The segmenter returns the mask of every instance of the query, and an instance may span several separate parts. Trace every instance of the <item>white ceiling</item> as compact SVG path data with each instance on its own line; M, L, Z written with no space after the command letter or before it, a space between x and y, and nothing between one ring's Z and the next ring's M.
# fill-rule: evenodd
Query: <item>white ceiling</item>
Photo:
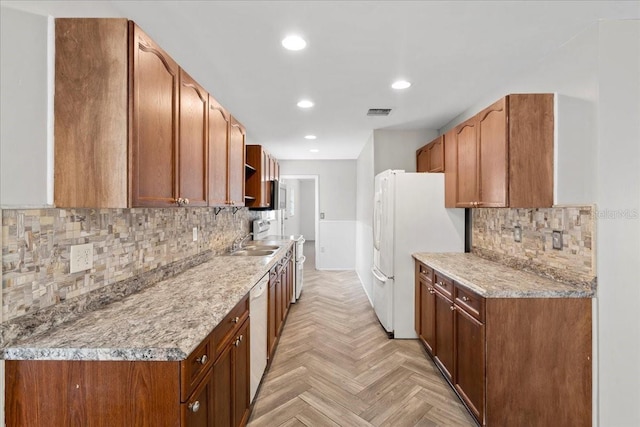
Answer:
M248 143L263 144L278 159L356 159L373 129L440 129L484 95L519 74L599 19L640 18L640 1L103 1L1 1L2 5L54 16L121 16L134 20L247 127ZM298 33L308 41L307 49L297 52L284 51L279 42L288 33ZM390 86L398 77L412 81L412 88L396 92ZM393 108L389 117L366 117L368 108ZM295 104L302 98L312 99L316 105L308 110L300 110ZM318 135L314 143L303 138L306 134ZM311 148L319 149L319 153L310 153Z

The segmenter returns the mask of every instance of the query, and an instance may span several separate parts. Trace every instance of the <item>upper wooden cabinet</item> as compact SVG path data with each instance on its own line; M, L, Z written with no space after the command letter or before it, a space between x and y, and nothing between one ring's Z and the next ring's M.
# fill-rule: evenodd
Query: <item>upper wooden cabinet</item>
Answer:
M251 208L272 208L271 203L272 181L279 180L279 170L277 160L273 157L260 145L246 145L246 205Z
M439 137L417 150L416 155L417 169L416 167L417 172L445 172L444 136L439 136Z
M228 204L234 206L245 206L245 201L244 197L245 189L245 149L246 135L245 128L232 116L231 118L229 136L229 161L228 165L229 169L228 178Z
M110 208L227 205L244 206L244 152L245 130L214 99L211 109L209 93L193 79L160 47L132 22L125 19L56 19L54 204L58 207Z
M244 179L245 157L245 128L226 111L211 95L209 101L209 206L244 206Z
M553 203L553 161L554 127L553 94L518 94L505 97L456 127L454 131L456 148L456 207L550 207Z
M455 129L452 129L444 135L444 158L445 166L444 170L445 190L445 208L456 208L457 169L457 160L456 137Z

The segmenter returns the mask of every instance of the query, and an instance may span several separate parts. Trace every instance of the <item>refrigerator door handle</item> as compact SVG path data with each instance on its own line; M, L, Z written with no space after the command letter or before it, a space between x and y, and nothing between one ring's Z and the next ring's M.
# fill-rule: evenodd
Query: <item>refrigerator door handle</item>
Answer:
M376 267L372 267L371 271L376 278L382 282L385 283L389 280L393 280L393 277L387 277L379 271Z

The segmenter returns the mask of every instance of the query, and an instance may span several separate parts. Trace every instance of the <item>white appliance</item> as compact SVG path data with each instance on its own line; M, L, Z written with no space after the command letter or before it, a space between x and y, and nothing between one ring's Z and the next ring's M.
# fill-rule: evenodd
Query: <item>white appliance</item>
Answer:
M262 377L267 365L267 325L268 319L267 315L268 293L269 274L267 274L250 290L250 312L251 322L250 326L251 330L250 345L250 401L253 401Z
M374 252L373 263L373 285L372 298L375 311L381 324L390 337L401 338L417 338L414 328L414 263L412 252L464 252L465 226L464 209L444 209L444 174L434 173L408 173L396 170L387 170L375 176L373 235Z
M264 220L254 220L252 225L253 239L267 241L272 240L292 240L296 242L294 246L294 254L296 266L294 270L294 277L295 291L293 294L291 302L295 303L300 298L303 285L303 269L306 258L303 254L305 240L303 235L293 235L269 234L282 232L276 228L281 224L276 221Z

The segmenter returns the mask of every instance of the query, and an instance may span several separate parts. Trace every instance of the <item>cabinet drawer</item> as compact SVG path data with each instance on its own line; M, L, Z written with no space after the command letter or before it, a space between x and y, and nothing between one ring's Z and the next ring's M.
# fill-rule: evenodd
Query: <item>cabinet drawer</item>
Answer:
M447 277L436 271L434 274L435 286L440 292L451 299L453 299L454 285L452 280Z
M210 336L208 336L185 360L181 362L181 400L185 401L199 382L202 377L212 364L214 359L214 353Z
M455 292L455 304L461 308L470 315L476 319L484 323L484 314L485 299L473 292L457 284L456 283Z
M249 295L247 294L230 312L220 323L214 330L213 335L213 341L215 344L215 354L217 356L237 329L241 326L243 322L249 315Z
M418 272L420 276L421 279L426 281L430 283L432 282L433 273L433 269L432 268L421 263L419 263L418 266Z

